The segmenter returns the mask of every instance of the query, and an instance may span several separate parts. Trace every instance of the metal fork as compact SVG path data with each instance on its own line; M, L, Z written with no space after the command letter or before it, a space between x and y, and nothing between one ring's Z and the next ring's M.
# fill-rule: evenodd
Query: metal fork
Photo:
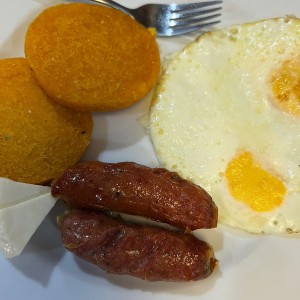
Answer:
M127 8L111 0L90 0L119 10L127 14L148 28L151 27L155 28L157 36L172 36L179 35L202 29L208 26L216 24L221 21L217 19L222 15L219 13L214 13L221 10L222 0L214 0L196 3L178 4L173 3L171 4L147 4L134 9Z

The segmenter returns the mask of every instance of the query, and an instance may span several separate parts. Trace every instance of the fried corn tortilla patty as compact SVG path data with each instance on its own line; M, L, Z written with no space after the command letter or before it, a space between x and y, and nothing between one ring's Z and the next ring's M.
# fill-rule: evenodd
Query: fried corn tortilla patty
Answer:
M0 177L4 177L17 181L28 183L43 183L62 173L65 169L74 164L80 159L88 145L91 135L93 123L91 113L74 111L59 104L49 99L37 84L32 75L26 59L22 58L0 59L0 162Z
M45 10L33 20L28 29L25 42L25 54L37 80L42 87L51 98L62 104L75 109L89 111L107 111L125 108L141 99L149 92L156 82L160 71L160 56L155 37L151 32L127 15L114 9L98 5L78 3L55 5Z

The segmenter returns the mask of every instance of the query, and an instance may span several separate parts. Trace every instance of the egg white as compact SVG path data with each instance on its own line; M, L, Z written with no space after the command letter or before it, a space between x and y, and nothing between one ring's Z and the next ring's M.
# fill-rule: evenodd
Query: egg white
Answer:
M300 231L300 158L298 154L300 147L300 117L281 110L272 99L273 95L270 80L272 72L280 67L283 61L300 56L300 20L293 18L279 18L260 21L255 23L240 25L217 31L205 33L178 53L168 63L155 92L150 112L149 124L151 137L157 157L163 166L204 187L212 196L219 209L219 222L254 233L288 233ZM224 174L228 164L238 152L248 150L264 169L284 183L287 192L281 205L269 212L256 212L246 205L238 201L230 194Z

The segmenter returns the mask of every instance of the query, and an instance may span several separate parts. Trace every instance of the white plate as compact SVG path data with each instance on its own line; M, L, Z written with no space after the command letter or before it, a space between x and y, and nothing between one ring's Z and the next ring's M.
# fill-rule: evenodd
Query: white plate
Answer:
M202 233L202 237L214 246L216 255L220 262L218 269L207 280L191 283L149 283L127 276L119 276L107 274L98 268L75 257L63 249L55 217L63 211L63 205L59 202L37 231L21 256L8 260L0 257L0 299L6 300L23 299L90 299L153 299L191 299L214 300L218 299L243 300L265 299L280 300L284 299L295 300L300 298L300 258L299 254L300 244L299 237L252 236L222 227ZM113 113L95 114L95 128L91 146L85 158L112 162L123 161L133 161L151 166L157 166L157 161L149 140L139 122L140 118L147 113L150 101L149 97L129 109ZM29 23L43 8L63 1L14 0L12 1L0 0L0 58L23 56L24 36ZM282 16L292 14L300 17L300 0L224 0L222 23L218 27L265 18ZM176 38L158 39L162 55L181 48L196 36L190 35ZM144 3L144 0L131 0L132 7ZM165 0L151 2L167 2ZM129 3L123 0L119 3Z

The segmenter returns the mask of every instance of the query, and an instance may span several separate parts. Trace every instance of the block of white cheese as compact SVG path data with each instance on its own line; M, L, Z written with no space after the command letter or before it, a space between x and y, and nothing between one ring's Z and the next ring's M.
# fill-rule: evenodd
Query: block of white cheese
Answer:
M50 187L22 183L3 178L0 178L0 253L4 254L7 258L11 258L20 254L36 230L57 201L51 195Z

